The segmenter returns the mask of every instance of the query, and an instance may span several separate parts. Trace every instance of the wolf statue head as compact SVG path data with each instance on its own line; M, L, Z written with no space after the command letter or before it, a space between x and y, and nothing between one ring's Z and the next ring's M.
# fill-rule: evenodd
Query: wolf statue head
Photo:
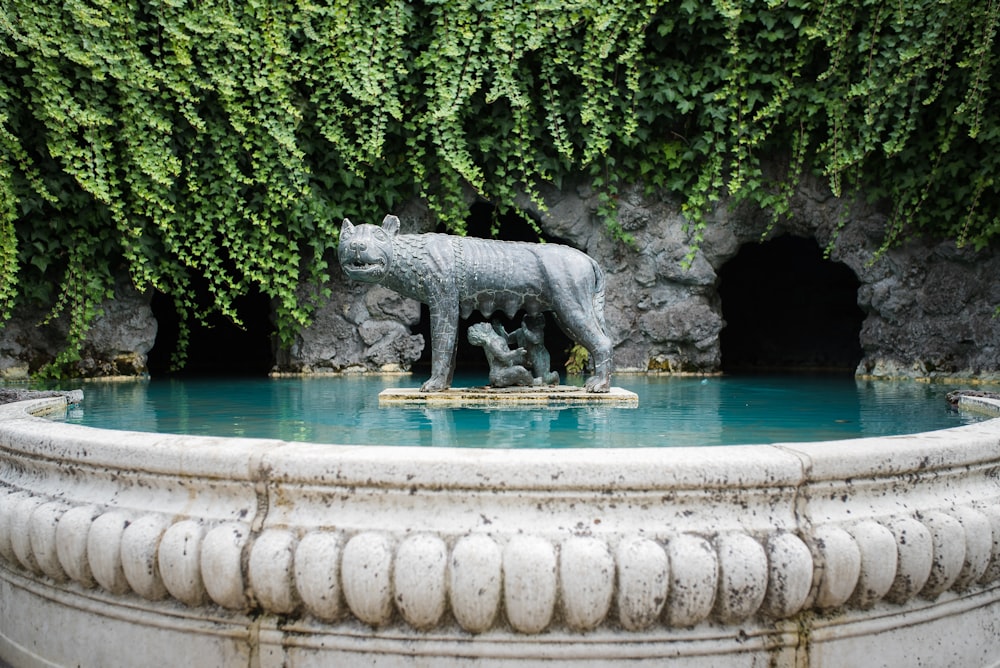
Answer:
M395 216L389 215L384 218L381 227L370 224L353 225L346 217L342 223L338 253L340 263L347 276L353 280L368 283L380 283L392 268L393 256L393 239L400 229L400 220Z

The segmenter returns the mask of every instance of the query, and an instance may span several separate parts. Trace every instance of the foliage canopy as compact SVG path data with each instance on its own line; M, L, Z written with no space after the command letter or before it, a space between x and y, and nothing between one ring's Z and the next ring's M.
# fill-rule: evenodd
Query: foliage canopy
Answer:
M213 309L238 321L232 298L255 286L275 301L278 334L287 342L311 317L301 286L322 286L341 217L375 220L407 199L422 195L444 226L461 234L467 209L461 191L469 186L502 207L544 182L586 175L599 188L613 234L616 184L640 180L650 188L672 190L683 199L696 244L710 204L725 195L756 202L781 216L797 179L808 170L826 175L835 195L864 192L887 203L886 244L920 233L984 247L999 235L1000 129L996 33L1000 3L995 0L824 0L605 0L599 3L576 0L247 0L3 0L0 14L0 320L21 300L44 302L72 321L69 345L54 368L69 367L118 271L127 271L138 289L156 289L172 297L182 315L198 320ZM194 284L207 284L209 307L195 297Z

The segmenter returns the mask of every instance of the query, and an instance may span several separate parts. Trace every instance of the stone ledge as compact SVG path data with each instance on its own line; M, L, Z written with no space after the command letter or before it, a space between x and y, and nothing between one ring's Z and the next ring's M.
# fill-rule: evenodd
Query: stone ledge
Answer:
M411 406L415 405L454 406L505 406L528 405L612 405L624 407L638 407L638 397L636 393L614 386L606 393L591 393L580 387L560 385L555 386L494 388L489 386L462 388L453 388L439 392L422 392L416 388L389 388L379 392L379 406Z
M57 397L65 397L68 404L81 403L83 396L82 390L77 389L68 391L44 391L25 389L0 387L0 404L5 404L30 400Z

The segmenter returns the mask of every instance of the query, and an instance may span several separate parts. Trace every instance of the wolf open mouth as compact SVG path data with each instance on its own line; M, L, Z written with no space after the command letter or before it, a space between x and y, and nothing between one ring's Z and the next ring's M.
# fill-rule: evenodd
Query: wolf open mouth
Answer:
M386 272L386 260L382 258L378 258L369 262L357 261L350 261L346 263L345 268L348 273L356 275L369 275L380 279Z

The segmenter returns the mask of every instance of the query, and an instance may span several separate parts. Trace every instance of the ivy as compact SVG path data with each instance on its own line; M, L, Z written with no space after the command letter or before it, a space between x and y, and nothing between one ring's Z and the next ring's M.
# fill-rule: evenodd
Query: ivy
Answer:
M327 285L341 218L374 219L420 195L444 229L463 234L469 192L491 201L502 214L526 196L542 207L541 185L586 179L594 186L609 235L630 242L616 218L619 184L639 182L678 198L688 219L693 258L714 208L723 199L756 203L780 221L803 174L824 175L837 197L869 196L887 208L884 248L917 234L949 239L981 249L999 236L1000 120L988 112L997 105L999 1L789 0L532 0L265 0L183 3L154 0L13 0L0 6L0 318L20 302L40 302L71 323L68 347L50 372L68 373L116 276L126 271L137 288L167 294L185 319L174 363L183 364L187 327L216 312L240 323L234 298L255 288L273 300L278 337L287 344L306 323Z

